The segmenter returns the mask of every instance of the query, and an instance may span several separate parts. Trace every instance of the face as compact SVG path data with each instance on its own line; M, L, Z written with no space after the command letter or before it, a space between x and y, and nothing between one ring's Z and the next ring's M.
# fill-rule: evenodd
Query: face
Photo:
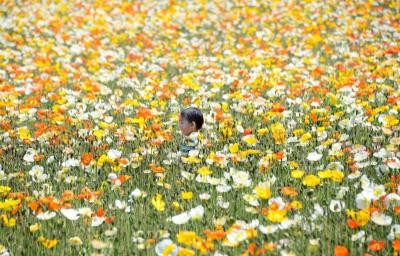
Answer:
M181 131L183 135L187 136L191 134L192 132L196 131L196 127L195 122L189 123L186 119L182 119L179 113L178 124L179 128Z

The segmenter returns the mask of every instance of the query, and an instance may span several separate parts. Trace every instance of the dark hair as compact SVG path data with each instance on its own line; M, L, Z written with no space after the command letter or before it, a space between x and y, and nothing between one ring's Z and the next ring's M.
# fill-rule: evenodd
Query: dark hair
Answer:
M196 130L198 130L202 128L204 121L203 115L199 108L194 107L190 107L181 111L180 116L181 114L181 118L186 120L191 123L192 122L194 121L196 125Z

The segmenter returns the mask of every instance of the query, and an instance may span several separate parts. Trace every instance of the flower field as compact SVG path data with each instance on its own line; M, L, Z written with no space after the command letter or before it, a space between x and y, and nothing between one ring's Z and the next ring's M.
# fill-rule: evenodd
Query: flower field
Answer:
M204 1L57 1L1 1L0 9L0 255L246 255L398 255L400 250L400 124L400 1ZM199 147L184 157L178 154L183 137L178 127L178 114L188 106L197 106L204 114L204 126L199 132Z

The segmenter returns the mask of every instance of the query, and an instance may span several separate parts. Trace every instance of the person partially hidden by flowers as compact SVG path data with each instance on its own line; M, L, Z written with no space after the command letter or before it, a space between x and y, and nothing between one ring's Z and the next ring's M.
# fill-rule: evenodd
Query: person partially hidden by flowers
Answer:
M179 153L182 155L187 156L191 150L196 150L199 143L198 138L199 134L199 130L203 127L204 121L203 115L199 108L194 107L190 107L181 111L179 115L178 121L178 125L181 132L184 135L183 142L180 146Z

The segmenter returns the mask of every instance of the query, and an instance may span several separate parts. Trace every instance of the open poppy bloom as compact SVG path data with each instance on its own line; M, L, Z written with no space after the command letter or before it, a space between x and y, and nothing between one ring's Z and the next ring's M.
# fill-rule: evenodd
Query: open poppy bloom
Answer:
M382 240L378 241L372 240L371 241L368 247L370 249L368 250L375 251L379 251L383 249L384 247L384 241Z
M335 246L334 255L337 256L348 256L349 254L349 252L347 248L343 246Z

